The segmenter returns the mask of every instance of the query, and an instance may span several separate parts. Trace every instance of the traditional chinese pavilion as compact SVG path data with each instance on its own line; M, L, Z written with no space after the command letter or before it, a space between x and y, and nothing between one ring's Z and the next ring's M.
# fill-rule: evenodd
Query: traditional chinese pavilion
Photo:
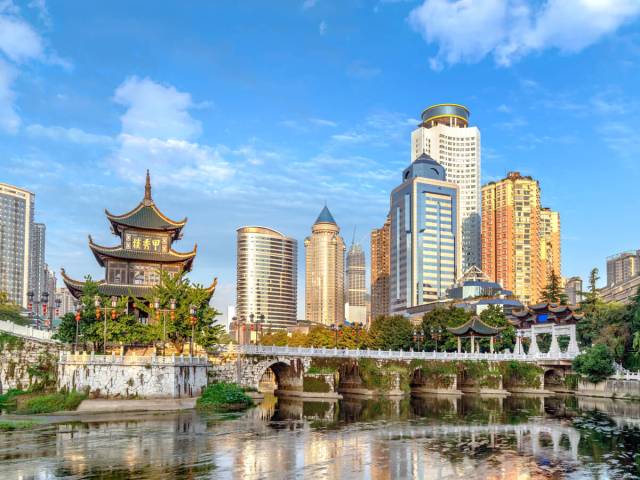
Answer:
M585 316L575 312L576 307L567 305L562 305L550 303L540 303L518 310L512 310L510 322L519 329L525 329L529 328L533 325L545 324L568 325L573 325Z
M89 246L100 266L105 268L105 279L97 282L99 291L102 295L111 296L145 297L160 280L160 272L176 274L182 271L190 271L197 251L197 243L190 252L179 252L173 249L173 242L182 238L182 229L187 222L186 218L180 221L171 220L159 210L152 198L149 172L147 172L144 198L132 211L121 215L114 215L105 209L105 214L111 225L111 232L120 238L120 245L109 247L97 245L89 235ZM62 268L61 275L69 291L78 299L82 294L85 282L70 278ZM216 281L208 288L212 295Z
M447 328L449 332L457 337L458 346L458 352L461 352L461 339L466 338L470 338L471 353L479 353L479 345L476 346L476 339L490 338L490 350L492 354L494 350L494 337L498 335L505 327L494 327L487 324L480 319L479 316L474 316L459 327Z

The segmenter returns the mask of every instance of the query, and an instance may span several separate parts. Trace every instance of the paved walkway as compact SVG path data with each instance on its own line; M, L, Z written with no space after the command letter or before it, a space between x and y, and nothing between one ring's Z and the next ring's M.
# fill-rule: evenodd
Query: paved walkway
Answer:
M176 399L170 398L168 399L152 399L130 400L106 399L92 399L84 400L75 412L79 414L86 413L102 413L125 412L148 411L169 411L186 410L195 408L196 398L184 398Z

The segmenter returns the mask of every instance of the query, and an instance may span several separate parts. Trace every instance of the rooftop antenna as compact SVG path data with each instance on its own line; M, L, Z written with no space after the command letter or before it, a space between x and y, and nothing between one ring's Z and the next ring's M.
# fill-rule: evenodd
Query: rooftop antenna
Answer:
M352 242L352 247L355 243L356 233L356 225L354 225L353 235Z

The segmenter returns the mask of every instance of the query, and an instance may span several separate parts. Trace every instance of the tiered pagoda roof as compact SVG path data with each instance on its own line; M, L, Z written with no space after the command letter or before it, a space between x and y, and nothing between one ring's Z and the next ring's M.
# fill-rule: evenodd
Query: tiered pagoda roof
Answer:
M105 247L94 243L91 236L89 236L89 246L100 266L105 266L104 260L108 258L113 258L125 260L130 260L151 261L165 263L182 263L185 271L190 271L197 252L197 243L191 252L178 252L172 249L165 253L159 253L151 251L143 251L129 250L125 249L121 246L109 247Z
M174 240L180 239L182 229L187 222L187 217L180 221L176 221L172 220L161 212L157 207L151 196L151 188L149 171L147 171L145 187L145 194L143 199L135 208L128 212L121 215L114 215L105 208L105 213L112 226L112 230L115 234L120 236L122 229L127 227L146 230L172 232Z
M585 316L576 312L576 306L563 305L545 302L529 306L519 310L513 310L511 322L519 328L529 328L532 324L551 323L562 325L569 324L574 324Z
M147 280L143 270L156 267L174 273L191 270L197 251L197 243L190 252L179 252L173 249L172 242L181 238L181 232L188 219L175 221L163 214L158 208L152 198L149 170L147 171L144 198L132 211L121 215L114 215L105 210L106 215L111 225L112 232L121 239L121 244L113 247L102 246L95 243L89 235L89 246L99 265L106 268L108 272L111 265L117 271L118 277L109 276L110 280L118 279L113 284L104 279L97 282L99 293L108 296L119 296L142 297L150 293L154 286L153 281ZM77 298L81 297L86 282L73 279L62 269L61 276L70 292ZM131 281L132 272L144 278L140 283ZM218 280L214 280L207 290L212 296Z
M459 327L447 328L450 333L459 337L467 337L471 336L482 337L490 337L499 334L505 327L494 327L489 325L484 322L477 316L473 316L472 318Z

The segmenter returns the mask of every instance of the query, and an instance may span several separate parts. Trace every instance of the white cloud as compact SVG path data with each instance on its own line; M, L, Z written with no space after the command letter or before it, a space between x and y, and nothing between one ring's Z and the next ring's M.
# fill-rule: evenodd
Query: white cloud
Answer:
M204 186L212 189L221 188L220 182L232 176L233 170L229 164L222 156L219 150L208 146L177 139L145 138L124 133L119 136L120 145L111 161L118 174L122 177L135 182L139 182L145 169L150 168L154 174L154 183L173 185Z
M113 100L128 108L121 117L121 133L118 138L118 145L109 161L119 175L128 180L137 181L146 168L151 168L158 183L180 183L186 185L197 185L214 190L220 186L220 182L233 175L233 170L230 165L222 156L230 151L223 147L215 148L192 141L202 132L200 122L193 118L188 111L194 104L189 93L179 91L173 86L160 84L148 78L141 79L135 76L127 78L116 90Z
M31 124L26 129L26 133L31 136L38 137L44 137L56 141L64 141L79 144L96 144L109 145L113 143L113 138L109 136L89 133L77 128L66 128L58 126L45 126L38 124Z
M15 109L14 104L15 95L12 89L13 82L17 74L16 70L1 59L0 60L0 129L8 133L14 134L18 131L21 121Z
M304 0L303 5L302 3L302 8L305 10L313 8L316 4L318 0Z
M40 35L27 23L19 17L12 15L0 14L0 50L10 59L15 62L22 62L31 59L43 57L43 47Z
M320 126L333 127L337 127L338 124L335 122L330 120L319 118L310 118L309 121L310 122L315 125Z
M324 35L325 34L327 29L327 24L324 20L320 22L319 27L319 33L320 35Z
M121 118L123 133L147 138L178 139L186 140L197 137L201 131L201 124L189 114L188 109L195 108L190 93L180 92L170 85L166 86L155 82L148 78L141 79L135 76L126 79L117 89L114 96L114 100L128 109Z
M529 0L425 0L422 5L412 10L408 19L411 26L422 35L427 42L438 44L438 54L429 60L431 67L436 69L462 62L476 63L492 53L497 65L508 66L514 61L530 53L550 48L554 48L566 53L577 52L595 43L640 15L640 2L636 0L548 0L543 3Z

